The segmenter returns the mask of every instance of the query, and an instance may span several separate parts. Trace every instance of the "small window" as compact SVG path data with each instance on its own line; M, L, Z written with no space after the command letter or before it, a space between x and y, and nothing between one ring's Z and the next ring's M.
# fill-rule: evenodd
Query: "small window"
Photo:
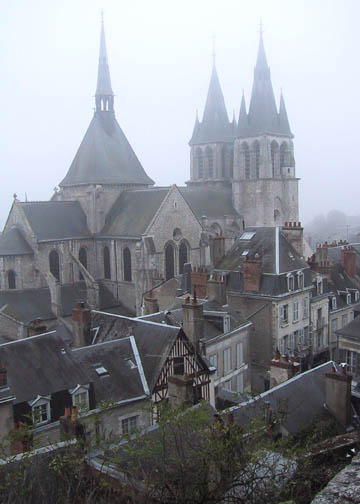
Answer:
M77 406L76 407L79 412L82 411L86 410L89 408L88 395L88 391L81 391L73 394L72 403L73 401L73 406Z
M347 313L345 314L343 314L342 317L342 327L346 326L348 322L348 317Z
M216 371L215 376L217 376L218 361L218 357L217 354L214 354L209 356L209 361L212 367L216 368Z
M304 319L308 318L309 314L309 309L308 298L304 298L303 301L303 319Z
M33 420L35 425L39 425L48 422L49 418L48 407L48 403L44 404L41 404L33 407Z
M236 346L236 367L239 368L244 364L243 349L243 342L239 342Z
M132 272L131 255L130 251L128 247L126 247L123 251L123 265L124 281L132 282Z
M298 289L303 289L304 287L304 274L301 272L299 272L298 275Z
M280 306L280 325L284 325L288 323L288 315L289 317L288 308L288 304L287 304Z
M56 250L52 250L49 255L49 268L52 275L59 281L60 279L60 264L59 255L57 251Z
M244 232L240 237L239 239L242 240L250 240L255 236L256 232Z
M287 279L288 283L288 290L290 291L294 291L294 276L292 275L288 275Z
M13 270L9 270L8 273L8 288L11 289L16 289L16 275L14 271Z
M360 294L359 291L355 291L355 302L358 302L360 298Z
M109 374L107 370L107 369L102 366L100 366L95 369L95 370L98 376L104 376Z
M224 375L225 375L230 372L232 368L231 363L231 348L228 348L223 351L224 365Z
M337 307L337 301L335 296L331 298L331 307L334 311Z
M299 320L299 305L298 301L295 301L293 304L293 322L295 322Z
M322 279L321 279L317 281L317 293L318 295L322 295L323 293L323 283Z
M121 420L122 435L123 434L129 434L137 429L138 425L138 416L131 416L133 417L126 418Z
M347 304L351 304L351 295L349 292L346 296L346 300Z
M104 278L107 279L111 279L111 269L110 256L110 252L108 246L105 246L103 250L104 271Z
M179 356L174 358L174 375L183 375L184 373L184 357Z

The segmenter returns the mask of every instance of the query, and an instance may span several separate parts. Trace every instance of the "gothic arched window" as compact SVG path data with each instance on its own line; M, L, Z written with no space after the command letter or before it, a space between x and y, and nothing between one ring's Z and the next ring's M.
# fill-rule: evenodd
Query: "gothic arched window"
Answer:
M174 263L174 249L173 245L170 243L166 246L165 251L165 279L168 280L174 277L175 272Z
M80 263L87 269L87 252L86 248L82 247L81 247L79 251L78 258ZM80 270L79 275L80 280L84 280L82 272Z
M60 279L60 264L59 255L57 251L56 250L52 250L49 255L49 267L50 271L55 278L59 281Z
M9 270L8 273L8 288L11 289L16 289L16 275L14 271L13 270Z
M126 247L123 251L123 264L124 280L130 282L132 281L132 270L131 259L131 255L130 251L128 247Z
M278 174L277 165L278 167L278 157L279 147L276 141L272 141L271 144L271 160L272 172L272 176L273 178L277 176Z
M209 179L214 177L214 162L213 153L212 149L208 146L207 146L205 151L208 165L208 177Z
M287 157L288 147L286 142L284 142L281 144L280 151L280 170L288 165L287 161Z
M104 270L104 278L107 279L111 279L111 271L110 256L110 252L108 247L106 245L103 250L103 254Z
M244 158L245 178L248 179L250 179L250 152L248 144L245 141L242 145L243 154Z
M188 262L188 248L185 242L183 242L180 244L179 251L179 273L182 274L184 269L184 264Z
M255 178L260 178L260 145L258 141L256 140L253 145L254 159Z
M202 149L198 147L196 150L195 154L196 160L196 164L198 172L198 178L204 178L204 171L203 156Z

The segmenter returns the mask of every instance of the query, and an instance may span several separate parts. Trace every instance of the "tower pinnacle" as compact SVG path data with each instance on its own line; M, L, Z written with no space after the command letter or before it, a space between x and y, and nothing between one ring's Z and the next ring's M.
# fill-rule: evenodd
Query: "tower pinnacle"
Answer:
M104 26L103 16L103 12L101 12L101 23L100 44L99 57L98 70L97 87L95 96L96 108L96 112L104 111L113 112L114 96L111 85L110 72L108 62L106 46Z

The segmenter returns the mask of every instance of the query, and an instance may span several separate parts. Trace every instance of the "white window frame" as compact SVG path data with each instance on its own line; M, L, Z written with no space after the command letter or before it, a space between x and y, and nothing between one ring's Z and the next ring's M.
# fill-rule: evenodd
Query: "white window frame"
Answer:
M244 357L243 346L243 342L240 342L236 344L236 368L240 368L244 363Z
M346 300L347 304L351 304L352 300L351 302L351 293L347 293L346 296Z
M122 434L130 434L136 430L139 426L138 423L139 415L131 415L133 416L119 418L119 421L121 426L121 430Z
M47 424L51 421L51 415L50 404L51 396L42 396L38 395L35 399L36 400L31 401L28 403L31 407L32 411L32 417L33 425L36 427ZM36 410L39 408L43 408L43 406L46 406L46 419L38 421L37 420L37 414Z
M339 319L335 318L331 320L331 332L332 340L334 341L336 335L335 334L338 328L338 320Z
M348 322L348 314L346 313L344 314L342 314L342 327L346 326Z
M288 324L289 322L289 305L287 304L285 304L280 306L280 326L283 326Z
M229 348L224 349L223 354L223 360L224 364L223 368L224 372L224 376L230 372L231 372L232 368L231 357L232 359L231 351L231 347L227 347Z
M331 307L334 311L337 307L337 301L335 296L334 295L331 299Z
M294 301L293 304L293 322L297 322L299 319L299 303L298 301Z
M292 274L288 274L287 277L288 291L290 291L291 292L295 290L295 286L294 277Z
M309 301L307 297L306 296L303 300L303 319L305 319L309 317Z
M357 372L356 371L357 352L352 351L348 350L346 352L346 362L348 365L348 369L351 374L355 374Z
M72 398L72 406L76 407L79 413L90 410L89 409L89 385L82 385L78 384L74 389L70 389L69 392L71 394ZM85 393L85 402L79 404L78 399L79 397L84 395Z
M303 290L304 288L304 276L303 272L299 272L297 273L298 279L298 289Z

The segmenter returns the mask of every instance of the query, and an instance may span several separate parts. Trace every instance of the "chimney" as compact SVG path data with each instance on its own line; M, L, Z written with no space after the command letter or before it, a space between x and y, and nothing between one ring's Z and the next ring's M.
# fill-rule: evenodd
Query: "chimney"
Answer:
M225 254L225 238L221 235L217 235L214 237L210 237L209 242L210 240L210 257L212 265L215 267L216 264L222 259Z
M277 349L275 355L270 364L270 389L286 381L294 376L300 369L300 364L296 362L294 358L290 358L290 362L285 354L281 356Z
M144 315L148 315L159 312L159 306L157 298L153 297L153 293L151 290L144 298L144 307L143 311Z
M206 268L200 267L194 267L191 273L191 284L192 292L196 291L198 298L203 299L206 297L207 281L208 283L209 274Z
M302 257L304 253L303 240L303 228L300 222L286 222L282 229L283 234L286 238L299 254Z
M352 380L351 376L346 374L346 364L341 364L341 374L333 367L331 372L325 374L325 388L326 406L330 411L342 425L347 426L351 423L351 384Z
M85 303L81 301L77 302L75 308L72 309L72 318L73 340L73 347L82 347L91 344L90 338L91 320L91 310L85 307Z
M199 349L199 341L203 338L204 334L204 326L203 305L198 303L195 297L191 302L188 297L186 301L182 306L183 322L182 328L186 335L194 346L197 352Z
M257 292L260 290L262 262L260 258L249 259L245 260L243 264L243 278L244 286L243 284L244 291L253 291Z
M214 300L218 302L222 306L226 304L227 302L226 290L225 283L221 275L213 274L213 276L208 280L207 285L207 297L210 302Z
M352 247L348 246L345 245L341 250L341 262L347 275L354 278L356 275L356 255L355 251Z
M190 405L194 404L194 390L193 388L194 380L187 375L178 375L174 376L169 376L168 381L168 396L170 404L174 407L181 407L186 405Z

